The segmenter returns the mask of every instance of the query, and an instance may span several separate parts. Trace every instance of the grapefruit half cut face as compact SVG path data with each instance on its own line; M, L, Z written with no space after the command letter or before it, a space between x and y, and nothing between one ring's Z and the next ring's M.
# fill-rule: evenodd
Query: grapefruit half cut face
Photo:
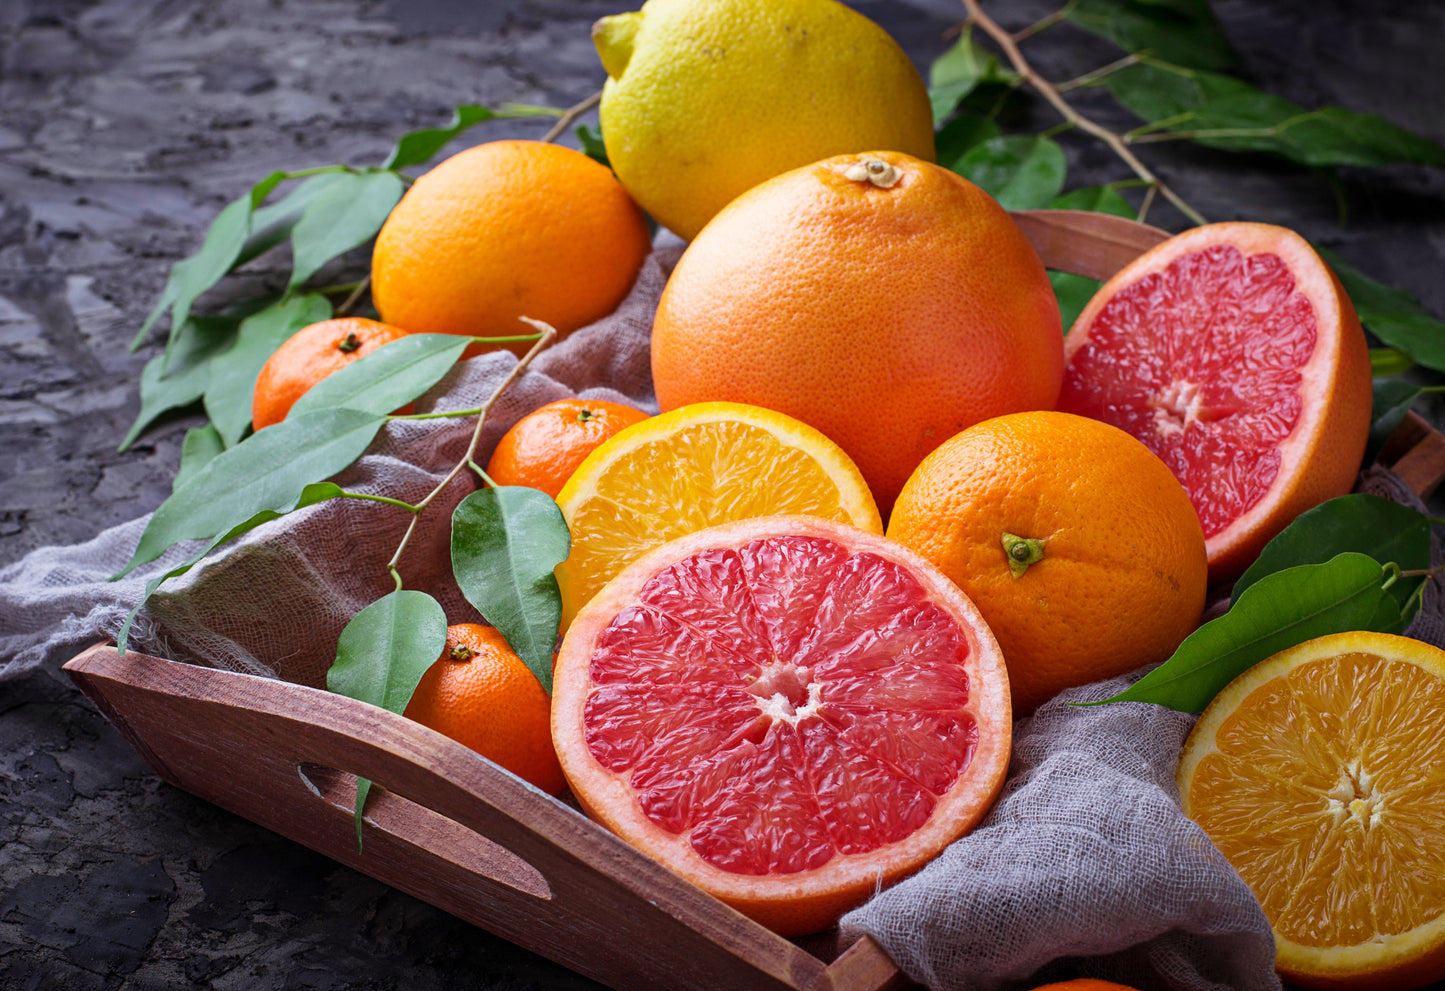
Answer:
M1123 269L1097 293L1065 340L1066 371L1058 409L1113 423L1138 438L1169 466L1189 494L1204 529L1212 582L1236 576L1249 565L1265 543L1302 511L1350 490L1361 461L1369 429L1372 389L1367 345L1353 307L1331 271L1302 237L1284 228L1254 223L1223 223L1196 228L1160 244Z
M566 634L556 665L552 717L554 743L574 795L593 818L675 872L784 936L819 931L876 889L916 870L983 817L997 795L1007 768L1011 733L1009 692L1002 655L978 610L948 579L920 557L886 538L816 517L771 516L704 529L655 549L620 573L584 608Z

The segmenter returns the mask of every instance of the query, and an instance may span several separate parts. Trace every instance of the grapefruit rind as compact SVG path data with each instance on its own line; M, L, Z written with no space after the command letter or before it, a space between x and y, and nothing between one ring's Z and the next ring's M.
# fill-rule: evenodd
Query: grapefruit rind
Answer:
M1315 310L1316 344L1309 361L1299 368L1302 409L1293 430L1278 447L1282 465L1274 483L1259 500L1224 529L1206 538L1211 582L1237 577L1256 557L1265 544L1300 513L1328 499L1350 492L1368 440L1373 395L1368 346L1354 308L1337 278L1305 239L1287 228L1252 222L1230 222L1197 227L1161 243L1118 272L1094 295L1065 339L1065 379L1074 356L1088 344L1091 324L1119 291L1163 270L1182 257L1220 245L1232 245L1246 256L1269 253L1280 257Z
M653 550L624 569L580 611L564 638L555 667L552 718L553 741L573 794L590 817L670 869L756 921L783 935L799 935L824 929L879 888L911 874L982 819L1001 790L1011 753L1011 706L1003 656L980 612L960 590L923 558L882 536L815 517L771 516L720 525L679 538ZM660 827L645 816L625 776L605 769L590 753L585 736L584 709L592 682L589 667L599 636L617 614L637 601L643 586L661 570L707 549L737 549L763 537L816 536L841 544L848 552L869 552L903 566L921 585L929 598L957 620L968 649L969 712L978 724L978 741L969 763L938 801L928 821L906 838L859 855L838 854L822 867L793 873L756 876L729 873L707 862L683 838Z
M1368 989L1382 991L1413 989L1445 978L1445 912L1401 934L1379 935L1361 944L1324 947L1303 945L1275 931L1276 969L1286 980L1305 987L1325 989ZM1445 684L1445 652L1420 641L1390 634L1356 631L1316 638L1279 653L1247 670L1222 690L1202 714L1186 742L1176 776L1183 813L1195 819L1191 789L1202 761L1221 752L1215 740L1225 723L1253 693L1306 664L1354 652L1412 664ZM1270 822L1270 810L1259 810L1261 823ZM1402 700L1382 698L1386 706ZM1440 723L1445 729L1445 713L1441 713Z
M792 417L769 409L735 402L704 402L682 407L626 427L593 451L581 463L558 494L557 501L573 537L574 554L555 569L563 603L562 629L566 630L581 607L611 576L592 574L577 550L585 535L579 534L578 520L585 507L594 501L611 502L610 496L598 489L610 470L651 444L666 445L685 431L703 424L738 424L757 429L762 439L799 452L816 467L834 488L842 521L880 535L884 530L877 506L861 473L846 453L823 433ZM647 532L628 559L610 562L614 573L643 552L698 528L682 520L651 512L654 507L642 506L641 515L647 518ZM782 484L754 471L731 481L778 499L770 515L796 508L783 501ZM705 512L708 524L730 523L738 518L722 507L702 505L694 495L692 510ZM673 475L682 475L688 466L678 462Z

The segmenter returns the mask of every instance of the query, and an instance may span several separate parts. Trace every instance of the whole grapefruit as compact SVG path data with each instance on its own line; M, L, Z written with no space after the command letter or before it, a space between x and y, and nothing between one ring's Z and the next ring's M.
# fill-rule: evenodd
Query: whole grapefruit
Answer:
M1059 313L1047 275L1034 249L1004 209L978 187L946 169L895 151L838 156L783 174L751 190L730 204L685 251L664 291L653 327L652 368L658 402L664 411L695 402L726 399L786 412L833 438L857 464L885 515L909 474L930 451L959 430L992 416L1055 405L1064 363Z

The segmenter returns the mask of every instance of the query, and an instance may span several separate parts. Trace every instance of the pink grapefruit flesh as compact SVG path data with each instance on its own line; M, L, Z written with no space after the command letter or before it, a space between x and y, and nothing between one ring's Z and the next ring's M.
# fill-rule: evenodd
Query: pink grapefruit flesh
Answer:
M1253 560L1265 543L1302 511L1351 489L1367 439L1372 394L1367 345L1353 308L1328 267L1300 236L1283 228L1252 222L1202 226L1160 244L1118 273L1089 303L1065 341L1066 371L1058 409L1113 423L1139 439L1167 464L1186 489L1203 525L1212 581L1235 577Z
M817 931L882 884L912 872L976 822L991 804L1006 771L1011 729L1007 682L998 646L971 602L924 560L881 536L810 517L768 517L704 530L665 545L627 568L584 609L566 635L555 670L553 736L574 793L589 813L640 849L752 917L786 935Z

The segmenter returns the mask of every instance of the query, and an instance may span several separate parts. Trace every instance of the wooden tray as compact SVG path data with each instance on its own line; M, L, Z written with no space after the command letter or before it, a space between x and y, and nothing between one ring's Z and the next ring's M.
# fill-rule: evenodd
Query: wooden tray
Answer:
M666 870L573 810L433 730L365 703L287 682L195 666L97 645L64 665L72 678L164 780L616 989L877 991L910 985L877 944L865 936L829 962L760 926ZM1028 211L1015 215L1048 267L1104 279L1168 235L1161 230L1117 217L1069 211ZM1445 477L1445 439L1413 414L1381 457L1425 495ZM367 808L364 852L357 849L352 810L358 774L376 782Z

